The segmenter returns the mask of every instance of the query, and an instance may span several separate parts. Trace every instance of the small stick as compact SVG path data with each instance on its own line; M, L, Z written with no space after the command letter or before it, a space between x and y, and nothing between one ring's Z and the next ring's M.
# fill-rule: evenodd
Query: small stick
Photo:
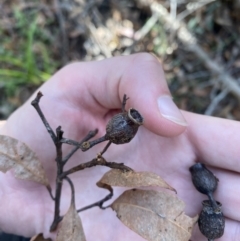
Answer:
M56 130L57 136L56 134L57 139L55 143L57 155L56 160L55 158L57 165L57 176L56 181L55 200L54 215L54 219L51 225L50 230L50 231L54 231L57 227L58 223L62 220L63 217L60 216L60 205L62 189L62 180L58 179L59 175L61 175L63 171L62 154L62 143L59 141L62 139L63 135L63 131L61 130L61 126L58 126Z
M105 153L111 144L113 142L109 141L108 143L100 153L101 156Z
M62 189L62 181L57 178L56 184L57 184L55 192L55 201L54 214L54 218L52 223L50 227L50 232L54 231L55 230L56 230L58 223L61 222L61 221L63 217L61 216L60 215L60 200Z
M61 165L62 157L62 143L59 141L62 139L63 135L63 131L61 130L61 126L59 126L56 130L56 135L53 130L50 126L41 109L39 105L40 100L43 95L40 91L37 94L36 98L31 102L32 105L36 110L53 141L55 145L57 156L55 160L56 160L57 166L57 172L56 185L55 196L54 198L49 187L48 189L50 195L55 202L54 219L50 228L50 232L56 229L57 228L57 224L63 219L60 215L60 200L62 188L62 182L58 177L63 171L63 165Z
M39 104L40 100L43 95L40 91L37 94L36 98L31 102L31 104L36 110L42 121L51 137L54 143L56 143L57 136L56 138L56 136L49 124L41 110L39 106Z
M109 167L113 169L118 169L124 171L133 171L132 169L127 166L126 166L122 163L108 162L101 156L97 156L99 157L95 158L88 162L84 163L83 163L68 170L62 173L59 177L61 179L65 178L68 175L76 172L80 170L82 170L86 168L90 168L94 166L100 166L98 165Z
M70 178L66 176L64 179L67 180L71 188L71 204L73 204L75 208L75 191L74 186Z
M62 138L61 141L61 143L68 144L74 146L79 146L80 144L81 143L70 139L64 138Z
M82 145L84 141L85 142L89 140L95 136L98 132L98 129L96 129L92 131L88 131L90 132L79 142L75 141L70 139L64 138L61 139L61 143L63 143L71 145L78 147Z
M77 210L77 212L81 212L91 208L93 207L97 207L98 206L99 208L104 210L105 209L109 207L107 206L108 207L103 207L104 202L108 201L109 200L113 197L113 189L109 190L110 192L110 194L109 194L104 198L99 201L92 204L84 207L80 209Z

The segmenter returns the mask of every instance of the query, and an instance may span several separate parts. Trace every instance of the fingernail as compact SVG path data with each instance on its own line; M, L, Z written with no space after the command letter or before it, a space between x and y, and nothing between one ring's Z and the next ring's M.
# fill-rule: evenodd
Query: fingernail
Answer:
M187 126L188 125L182 114L178 108L172 100L171 96L164 95L164 96L159 97L157 101L158 101L158 105L161 115L165 118L175 123L183 126Z

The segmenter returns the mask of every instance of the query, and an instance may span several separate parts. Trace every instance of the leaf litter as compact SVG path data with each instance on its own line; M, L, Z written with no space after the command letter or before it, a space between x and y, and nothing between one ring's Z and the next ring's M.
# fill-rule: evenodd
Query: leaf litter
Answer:
M111 204L111 208L117 213L117 217L129 228L147 240L152 241L161 241L165 240L170 241L187 241L190 239L192 230L197 220L197 217L192 218L184 214L185 205L183 201L177 198L177 196L165 191L144 190L132 189L125 192L121 195ZM155 186L172 190L176 192L175 189L168 184L158 175L150 172L137 172L131 171L125 172L115 169L113 169L104 174L100 181L96 184L100 187L104 187L103 186L111 188L111 186L129 187L134 188Z
M72 201L70 206L61 223L58 231L56 241L86 241L86 240L83 229L81 220L76 210L74 202Z
M101 179L97 184L98 186L103 183L112 186L128 187L132 188L143 187L155 186L163 188L169 189L176 192L176 190L168 184L167 185L166 181L156 174L151 172L140 172L130 171L124 172L120 170L116 169L113 169L105 173Z
M11 169L13 170L15 177L20 179L34 181L44 185L48 188L50 187L49 182L47 178L44 170L40 161L37 156L25 143L18 141L18 140L8 136L0 135L0 171L5 173Z
M117 213L117 217L129 228L147 240L152 241L187 241L190 239L193 227L197 221L197 216L193 218L187 216L183 213L185 206L184 202L177 198L176 195L166 192L162 192L150 190L138 190L135 189L126 191L112 203L111 208Z

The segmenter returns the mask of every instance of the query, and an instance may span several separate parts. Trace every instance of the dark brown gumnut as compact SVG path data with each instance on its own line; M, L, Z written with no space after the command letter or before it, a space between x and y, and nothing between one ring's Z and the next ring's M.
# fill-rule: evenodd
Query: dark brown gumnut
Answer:
M189 169L192 175L192 181L197 190L202 193L208 195L209 191L213 193L216 189L218 185L218 180L211 171L207 169L205 165L201 163L196 163L196 164L190 167L190 169Z
M122 113L117 114L114 116L112 118L108 123L106 128L106 132L105 139L110 141L113 143L118 144L122 144L130 142L136 134L138 130L139 126L143 124L143 118L140 113L136 110L132 108L130 108L127 113L126 111Z
M201 163L196 163L196 164L190 167L190 169L189 169L192 175L192 181L196 189L200 192L207 195L211 201L212 205L217 211L218 207L213 197L213 194L217 188L218 184L218 180L219 181L211 171L207 169L205 165Z
M210 200L205 200L202 202L203 208L199 216L198 222L199 228L201 232L204 236L208 238L208 241L212 241L215 239L219 238L224 234L225 220L225 219L221 210L221 208L222 204L220 202L216 202L218 206L218 210L216 213L216 211L212 206Z
M112 118L108 123L106 127L106 134L103 136L95 140L91 141L84 142L81 147L81 151L86 151L95 145L104 141L109 141L109 143L106 147L108 148L111 143L120 144L122 144L130 142L136 134L138 130L139 126L143 124L143 118L140 113L136 110L132 108L130 108L127 112L123 107L123 112L115 115ZM105 147L103 151L102 154L106 151ZM126 99L123 100L126 101Z

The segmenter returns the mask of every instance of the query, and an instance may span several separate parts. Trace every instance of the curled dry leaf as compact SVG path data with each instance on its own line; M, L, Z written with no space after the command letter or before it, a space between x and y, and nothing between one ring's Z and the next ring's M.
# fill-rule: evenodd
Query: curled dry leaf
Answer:
M100 182L111 186L129 187L133 188L142 187L156 186L164 188L169 189L176 192L176 190L164 181L161 177L154 173L148 172L136 172L132 171L124 172L118 169L113 169L104 174L104 175L101 179L97 184L99 186Z
M197 217L192 218L185 215L183 212L185 205L183 201L179 200L176 196L166 192L159 192L151 190L140 190L132 189L124 192L119 198L115 200L111 206L113 210L117 212L117 217L129 228L147 240L152 241L160 241L164 240L171 241L188 241L191 236L192 229L197 220Z
M19 141L13 138L8 136L0 135L0 171L5 172L11 169L13 169L15 177L26 180L34 181L42 184L49 187L49 182L40 161L36 155L26 144Z
M56 241L86 241L85 235L83 229L81 220L75 208L75 206L73 202L72 202L70 207L66 214L65 215L60 225L57 235Z
M30 241L52 241L52 239L48 238L46 239L44 238L42 233L37 235L36 235L33 237L32 237Z

